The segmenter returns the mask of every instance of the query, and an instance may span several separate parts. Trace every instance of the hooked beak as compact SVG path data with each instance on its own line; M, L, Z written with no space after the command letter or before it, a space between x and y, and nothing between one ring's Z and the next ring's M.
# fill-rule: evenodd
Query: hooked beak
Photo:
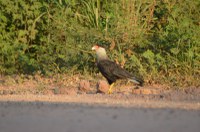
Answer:
M92 50L96 50L100 47L98 45L94 45L92 48Z
M96 49L94 45L92 48L92 50L95 50Z

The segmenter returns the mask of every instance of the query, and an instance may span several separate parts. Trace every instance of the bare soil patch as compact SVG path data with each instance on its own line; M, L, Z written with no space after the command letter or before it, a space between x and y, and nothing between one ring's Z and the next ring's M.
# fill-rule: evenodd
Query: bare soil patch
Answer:
M105 81L100 78L96 80L92 78L76 76L71 77L63 76L58 76L50 78L44 78L40 76L33 76L21 78L19 77L11 77L13 78L4 77L0 79L0 125L1 131L8 132L13 131L20 132L24 131L29 132L41 131L46 132L53 132L57 131L64 132L80 131L85 132L91 132L95 131L102 132L106 131L113 132L120 131L129 132L134 130L139 132L148 131L161 131L165 132L174 131L189 132L187 131L199 132L200 110L200 88L194 88L194 87L183 89L174 89L164 85L156 85L146 86L138 88L133 85L128 83L118 82L114 86L112 94L107 94L108 86Z
M142 107L156 107L160 108L167 107L189 109L200 109L200 88L193 87L189 88L181 89L176 89L170 88L165 85L155 85L140 87L138 88L132 84L121 81L116 83L113 88L113 92L110 96L107 93L108 86L106 84L104 80L98 78L95 80L94 78L77 76L64 76L58 75L51 78L47 78L35 75L37 76L27 76L22 78L18 76L14 77L0 77L0 100L9 101L38 101L61 102L65 102L86 103L93 104L116 105L129 107L133 106Z

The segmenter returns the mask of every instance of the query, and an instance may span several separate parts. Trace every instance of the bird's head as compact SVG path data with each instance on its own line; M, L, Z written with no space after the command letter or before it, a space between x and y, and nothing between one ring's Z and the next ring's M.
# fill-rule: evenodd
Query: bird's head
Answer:
M107 59L107 57L106 52L104 48L97 45L94 45L92 48L92 50L96 51L97 58L100 59Z
M92 50L97 51L100 47L101 46L95 45L92 47Z
M102 47L98 45L94 45L92 48L92 50L97 52L106 53L105 48Z

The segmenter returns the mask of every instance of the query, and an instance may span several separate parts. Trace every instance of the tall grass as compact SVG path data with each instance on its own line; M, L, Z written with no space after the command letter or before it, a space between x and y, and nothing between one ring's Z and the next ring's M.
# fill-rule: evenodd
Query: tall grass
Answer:
M93 43L98 43L106 48L111 59L115 61L131 72L143 75L147 83L169 84L175 86L199 86L200 78L200 40L199 36L200 32L200 2L196 1L182 0L178 1L174 0L169 1L147 0L140 1L134 0L50 0L46 1L38 0L32 0L28 1L24 0L10 1L0 1L0 72L2 75L9 74L33 74L39 71L46 75L51 75L55 73L67 73L71 74L82 73L92 73L97 72L94 62L94 57L90 50Z

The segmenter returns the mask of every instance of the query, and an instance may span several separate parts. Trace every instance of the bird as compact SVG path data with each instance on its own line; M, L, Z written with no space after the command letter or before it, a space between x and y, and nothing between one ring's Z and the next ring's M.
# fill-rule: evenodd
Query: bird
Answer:
M108 92L110 95L112 92L112 88L115 82L120 79L127 79L140 86L143 86L144 80L138 77L134 76L128 72L128 71L124 69L119 65L113 61L110 60L107 55L106 52L105 48L102 47L98 45L94 45L92 48L92 50L96 52L96 60L97 66L102 75L106 78L110 86Z

